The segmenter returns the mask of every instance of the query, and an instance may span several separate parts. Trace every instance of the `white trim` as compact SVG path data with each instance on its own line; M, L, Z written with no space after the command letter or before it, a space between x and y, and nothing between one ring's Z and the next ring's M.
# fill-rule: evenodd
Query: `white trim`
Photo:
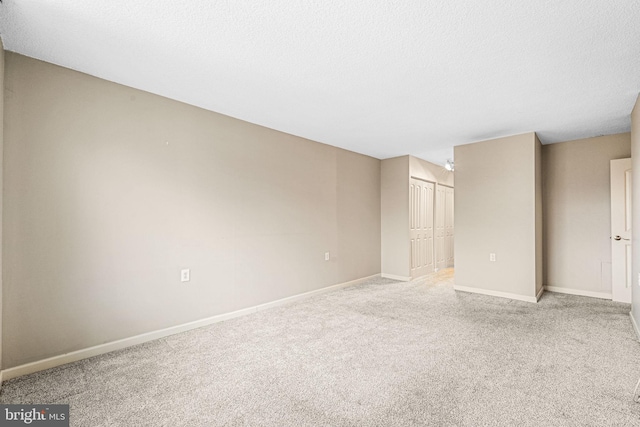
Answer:
M411 281L411 277L402 276L383 273L381 275L382 278L387 278L389 279L402 281L406 282Z
M498 297L511 299L523 301L528 302L537 303L537 297L520 295L521 294L515 294L498 291L490 290L468 287L464 286L454 285L453 287L455 291L460 291Z
M330 286L255 306L167 328L90 347L18 366L0 371L0 381L12 379L21 376L73 362L147 342L234 318L290 303L324 293L359 284L367 280L381 276L378 274Z
M126 338L78 350L11 368L2 371L4 380L8 380L14 378L47 369L114 351L183 332L226 320L257 312L254 306L252 307L183 324Z
M636 339L637 337L640 342L640 329L637 324L633 315L632 312L629 312L629 313L631 320L632 325L636 335Z
M582 290L561 287L553 286L544 286L545 291L574 295L611 300L613 294L605 292L597 292Z
M536 302L538 302L542 296L545 291L545 289L543 285L540 290L537 294L535 298L536 298Z
M347 287L357 285L366 281L380 276L380 274L374 275L346 282L311 291L304 293L262 304L254 307L256 312L271 308L280 306L317 295Z
M415 179L424 182L431 183L435 185L438 185L437 181L434 181L422 178L416 176L410 175L410 179Z
M454 186L440 183L436 182L436 183L438 186L447 187L452 189L456 188ZM452 173L454 171L448 171Z

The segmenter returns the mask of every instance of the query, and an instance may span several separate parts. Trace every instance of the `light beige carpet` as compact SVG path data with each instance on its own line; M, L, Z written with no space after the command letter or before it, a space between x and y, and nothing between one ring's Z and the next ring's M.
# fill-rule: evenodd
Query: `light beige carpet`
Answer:
M536 304L453 291L451 270L431 277L406 283L380 279L313 298L6 382L0 395L1 403L70 403L72 426L405 426L412 425L455 426L640 426L640 405L632 402L632 393L640 374L640 348L629 321L629 305L582 297L548 293Z

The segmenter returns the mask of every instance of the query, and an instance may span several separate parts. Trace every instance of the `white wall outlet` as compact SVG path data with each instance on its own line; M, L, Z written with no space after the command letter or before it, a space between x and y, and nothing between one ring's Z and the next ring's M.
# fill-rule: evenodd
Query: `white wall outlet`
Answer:
M190 269L182 269L181 272L181 282L186 282L190 281Z
M325 261L329 261L330 259L330 254L329 252L325 252L325 253L324 257Z
M491 262L495 262L496 260L496 254L494 253L490 253L489 255L489 259Z

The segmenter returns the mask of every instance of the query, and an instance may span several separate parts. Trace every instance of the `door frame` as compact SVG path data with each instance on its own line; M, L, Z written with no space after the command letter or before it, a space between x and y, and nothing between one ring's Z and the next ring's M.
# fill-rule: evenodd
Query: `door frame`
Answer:
M631 303L631 289L633 285L632 271L630 267L632 246L632 224L631 199L632 195L631 158L610 160L610 186L611 222L610 226L611 238L611 285L612 301Z

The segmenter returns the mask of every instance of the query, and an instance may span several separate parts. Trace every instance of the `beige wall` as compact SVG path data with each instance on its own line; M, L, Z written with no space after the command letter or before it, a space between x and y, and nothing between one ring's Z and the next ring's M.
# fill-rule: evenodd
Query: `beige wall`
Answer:
M469 289L476 292L499 294L530 300L536 296L536 272L539 266L536 232L536 193L539 186L536 182L536 154L538 142L533 132L520 135L480 142L455 147L455 273L456 287ZM496 253L496 262L489 262L489 253Z
M632 309L631 313L635 321L636 326L640 325L640 287L637 285L640 284L640 250L635 248L640 248L640 215L640 97L638 97L631 115L631 136L632 168L633 168L632 175L632 202L633 206L632 215L633 219L632 226L632 230L636 230L633 234L632 238L633 240L632 245L633 249L632 254Z
M380 161L352 152L339 149L335 149L336 154L337 182L338 183L336 204L337 214L337 243L336 274L340 282L361 278L380 273L381 243L380 224L381 220L380 199Z
M544 280L543 275L544 269L543 246L543 211L542 162L542 145L536 134L535 137L535 242L536 254L535 258L536 266L535 273L536 295L539 295L544 285Z
M6 54L4 269L3 364L5 368L227 312L380 273L380 160L288 135L12 53ZM191 268L191 282L179 282L180 268ZM323 261L328 250L332 260Z
M0 189L3 189L3 172L4 134L4 100L5 96L4 92L5 72L5 54L2 41L0 38L0 83L1 87L0 94ZM2 365L2 343L3 339L2 335L3 321L2 323L3 314L2 312L3 298L2 263L2 244L0 244L0 368ZM3 197L0 197L0 224L2 223L3 201ZM2 228L0 226L0 242L3 242Z
M409 156L400 157L382 160L381 165L381 272L385 276L408 280L410 275L409 220Z
M631 157L630 135L625 133L547 145L543 146L544 234L545 285L561 288L607 294L611 293L610 189L610 160Z

